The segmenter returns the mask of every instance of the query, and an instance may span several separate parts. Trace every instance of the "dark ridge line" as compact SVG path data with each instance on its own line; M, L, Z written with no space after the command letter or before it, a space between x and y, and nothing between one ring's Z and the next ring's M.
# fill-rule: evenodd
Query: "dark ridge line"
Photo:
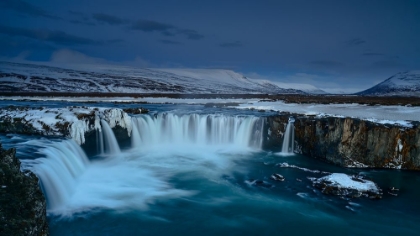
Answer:
M298 103L331 104L345 104L354 103L370 105L403 105L420 106L420 97L412 97L394 96L390 97L380 96L367 96L345 95L320 95L298 94L218 94L214 93L210 94L192 94L170 93L101 93L97 92L89 93L54 92L53 92L0 92L0 96L7 97L15 96L36 97L101 97L116 98L121 97L144 98L153 98L162 97L180 99L213 99L217 98L222 99L260 99L266 101L272 101L281 100L287 103Z

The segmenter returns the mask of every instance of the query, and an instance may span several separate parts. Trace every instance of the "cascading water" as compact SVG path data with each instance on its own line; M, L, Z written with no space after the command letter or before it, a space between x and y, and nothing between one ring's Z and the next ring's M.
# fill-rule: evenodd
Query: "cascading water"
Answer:
M115 155L121 153L121 151L115 136L112 130L107 122L103 120L101 120L102 134L103 132L104 141L105 145L105 150L107 154Z
M228 145L243 148L249 147L254 148L261 148L262 142L263 119L251 116L230 116L210 114L210 115L191 114L185 115L178 115L170 113L161 113L154 116L148 115L144 115L132 118L133 127L132 142L133 147L138 148L163 144L179 144L210 145Z
M283 137L284 137L282 147L282 151L280 152L287 154L292 154L294 151L294 123L295 119L292 117L290 117L288 123L286 127L286 130Z
M41 180L42 187L46 195L48 206L48 210L54 211L61 207L73 193L77 185L77 180L79 176L83 174L90 162L80 146L72 140L67 140L65 141L53 143L46 148L40 150L40 154L45 156L45 158L37 158L30 168Z
M38 175L48 203L48 213L55 215L71 215L77 212L89 211L93 209L121 209L144 208L156 199L184 197L194 195L194 191L174 188L167 180L179 173L187 173L210 178L218 178L227 171L235 168L234 160L239 160L247 155L231 155L230 149L243 151L248 148L260 149L262 144L264 118L249 116L203 115L197 114L179 115L168 113L153 115L143 115L132 118L132 139L133 147L142 150L134 150L121 153L114 133L106 121L101 121L102 130L96 134L104 138L98 141L99 149L105 148L105 154L124 158L101 158L89 161L81 147L71 140L67 140L50 144L40 150L40 154L46 157L32 160L28 168Z
M96 129L96 137L97 143L96 145L98 150L97 150L99 154L104 154L104 146L103 135L103 131L98 129L97 131Z

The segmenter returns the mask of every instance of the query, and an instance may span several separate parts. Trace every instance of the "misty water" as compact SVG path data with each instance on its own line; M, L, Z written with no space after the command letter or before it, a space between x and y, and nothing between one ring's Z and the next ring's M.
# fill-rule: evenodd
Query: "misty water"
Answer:
M0 137L4 147L17 147L17 155L22 161L23 168L32 169L42 180L42 186L48 202L48 213L51 235L263 235L288 235L295 234L318 235L416 235L420 229L420 201L420 174L416 172L390 170L346 169L300 155L285 155L281 153L282 143L277 150L261 150L261 143L264 136L260 131L265 116L272 114L201 106L145 105L157 113L149 115L138 115L133 118L133 129L131 145L120 150L114 144L110 133L93 148L100 150L97 155L87 156L72 140L8 134ZM385 190L382 200L356 199L343 199L339 197L324 195L314 188L307 177L320 177L324 175L293 168L281 168L275 165L283 162L310 169L337 173L360 174L366 175ZM276 182L269 178L274 172L285 176L285 182ZM391 186L401 189L397 197L387 194L386 189ZM41 106L63 106L63 103L46 103ZM136 106L115 104L94 104L104 106ZM256 184L256 180L263 180L262 184ZM212 124L210 130L205 124Z

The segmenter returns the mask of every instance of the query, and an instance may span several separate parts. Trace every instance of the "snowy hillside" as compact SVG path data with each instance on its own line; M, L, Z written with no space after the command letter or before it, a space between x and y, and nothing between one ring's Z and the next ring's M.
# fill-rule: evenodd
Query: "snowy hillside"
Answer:
M402 72L395 75L375 86L359 93L356 94L360 95L367 95L390 96L420 96L420 71L409 71L407 72Z
M139 69L124 67L116 67L96 66L88 68L78 69L67 69L40 65L0 62L0 91L6 92L102 92L127 93L195 93L200 94L209 93L232 94L261 93L275 94L304 93L303 91L296 89L285 89L270 83L260 83L233 71L218 69Z
M277 86L282 88L291 89L296 89L301 90L307 93L312 94L328 94L327 92L318 88L314 86L309 84L293 83L274 82L273 83Z

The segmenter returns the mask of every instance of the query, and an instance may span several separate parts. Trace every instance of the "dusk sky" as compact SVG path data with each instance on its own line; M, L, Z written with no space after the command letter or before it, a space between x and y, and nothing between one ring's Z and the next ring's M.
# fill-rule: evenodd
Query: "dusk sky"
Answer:
M33 1L25 0L0 0L0 61L34 61L55 64L111 64L144 67L218 68L231 69L255 79L266 79L282 82L311 84L330 92L339 91L355 92L368 88L399 72L410 70L420 70L420 0L370 1L366 0L336 1L256 1L216 1L164 1L106 0L98 1L74 0L70 1L54 0Z

